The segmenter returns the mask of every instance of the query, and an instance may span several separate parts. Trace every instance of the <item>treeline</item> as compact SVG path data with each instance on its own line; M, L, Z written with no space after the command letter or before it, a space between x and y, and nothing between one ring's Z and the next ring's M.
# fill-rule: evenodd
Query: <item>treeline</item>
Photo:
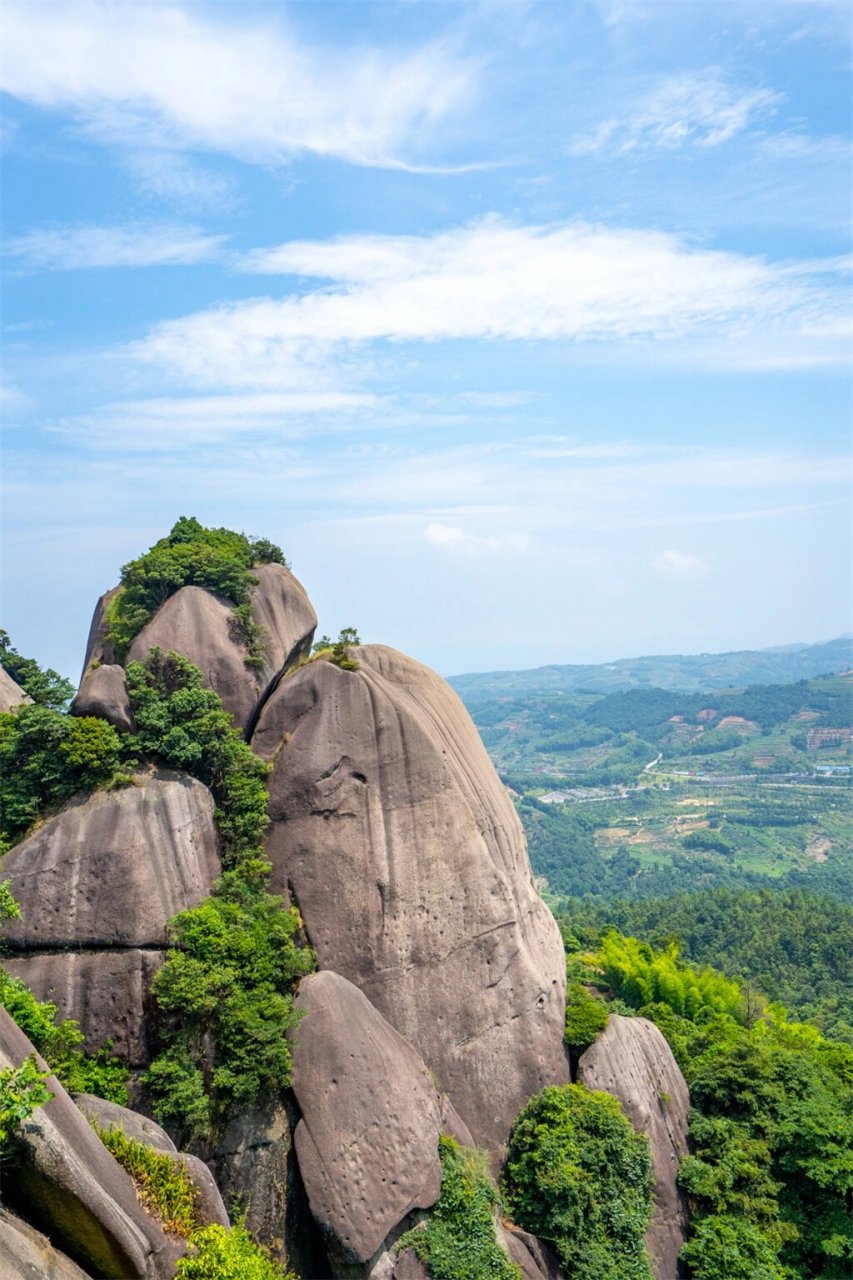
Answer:
M801 889L731 889L723 887L700 892L678 893L655 899L574 900L560 904L559 916L583 944L592 947L611 926L662 949L677 943L685 960L719 969L760 990L771 1000L781 1002L800 1019L814 1022L826 1035L853 1043L853 993L850 986L850 958L853 954L853 907Z

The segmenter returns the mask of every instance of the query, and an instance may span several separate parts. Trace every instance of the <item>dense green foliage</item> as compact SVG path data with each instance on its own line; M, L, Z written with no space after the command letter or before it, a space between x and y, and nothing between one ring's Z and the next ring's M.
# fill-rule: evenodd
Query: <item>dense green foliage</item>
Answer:
M166 1231L185 1237L189 1236L195 1226L196 1190L185 1167L171 1155L126 1135L120 1127L104 1128L94 1123L95 1130L106 1147L133 1179L140 1203L156 1217Z
M400 1251L409 1246L422 1262L432 1280L521 1280L521 1272L499 1246L496 1238L494 1216L498 1203L498 1193L488 1174L485 1160L481 1153L461 1146L452 1138L440 1136L439 1151L442 1167L441 1193L426 1222L412 1229L396 1243Z
M600 1000L593 997L582 983L577 981L570 981L567 986L566 999L566 1018L565 1041L574 1062L584 1050L591 1045L607 1024L608 1014L605 1004Z
M188 1254L178 1260L174 1280L295 1280L293 1274L275 1263L264 1250L255 1244L243 1226L238 1223L229 1230L217 1224L198 1230L190 1237Z
M607 1094L589 1091L582 1084L546 1087L523 1109L511 1133L505 1169L504 1188L508 1208L521 1226L552 1244L571 1280L651 1280L643 1241L651 1210L652 1180L647 1138L635 1133L616 1099Z
M683 1161L679 1177L692 1206L693 1232L684 1255L696 1280L810 1280L841 1280L853 1259L853 1235L845 1206L853 1170L853 1124L849 1102L853 1073L853 1051L849 1046L824 1039L815 1027L789 1022L783 1010L719 974L697 969L681 960L672 941L663 951L612 930L600 939L598 952L585 956L587 970L598 971L598 981L659 1026L669 1042L691 1090L691 1155ZM590 926L570 918L571 932L563 926L568 944L577 947Z
M677 945L673 943L663 952L657 952L648 944L613 930L602 937L596 960L606 984L617 996L634 1009L658 1002L664 1003L676 1013L695 1021L701 1013L724 1013L742 1022L748 1014L740 985L709 968L700 970L679 961Z
M267 822L265 781L269 768L245 743L215 692L205 687L202 672L181 655L152 648L143 663L130 662L127 669L127 684L137 728L135 747L142 756L174 769L188 772L208 786L216 802L216 823L224 844L224 866L245 866L263 856L261 845Z
M285 1030L297 1022L290 995L295 981L313 966L311 950L297 946L298 913L285 909L281 899L262 892L256 885L246 888L233 878L197 908L183 912L170 924L174 949L154 980L152 991L162 1015L164 1051L155 1058L146 1075L159 1120L187 1137L206 1134L233 1103L250 1104L267 1092L280 1090L289 1083L292 1061Z
M123 1105L127 1103L127 1067L112 1055L108 1047L91 1054L82 1050L83 1036L76 1021L68 1019L56 1022L57 1006L51 1003L38 1001L24 983L0 967L0 1003L47 1062L58 1079L69 1091L94 1094Z
M285 563L281 550L265 539L255 540L223 528L205 528L193 517L181 517L167 536L161 539L147 552L122 568L120 589L109 605L107 637L120 660L124 658L133 639L163 603L180 588L189 585L202 587L227 599L235 608L235 638L247 646L250 664L263 660L259 652L260 635L252 622L249 606L250 591L257 581L249 571L254 564L269 562Z
M207 1135L233 1104L254 1102L264 1091L284 1088L290 1080L291 1057L284 1031L295 1022L291 993L296 980L314 965L311 950L297 945L298 913L265 891L268 869L261 842L267 825L265 781L269 767L251 751L226 714L217 695L204 687L202 674L183 657L154 648L143 663L128 664L127 679L137 729L136 748L147 758L190 773L209 786L216 803L216 823L223 842L224 873L210 898L169 922L173 948L151 987L160 1013L161 1050L146 1074L158 1118L183 1136Z
M646 940L661 950L673 941L679 944L684 960L713 966L762 991L770 1000L780 1002L800 1019L814 1021L825 1035L853 1042L853 996L849 981L850 957L853 953L853 907L798 889L782 891L719 888L699 893L677 893L661 899L574 900L560 904L574 932L589 946L597 945L599 936L611 926Z
M40 816L77 792L87 792L113 782L118 774L123 752L121 741L114 727L98 717L73 717L48 707L37 705L23 705L0 717L0 852L19 839Z
M51 668L42 669L34 659L24 657L18 653L12 645L8 633L0 628L0 665L36 704L56 710L64 710L74 693L74 685Z
M0 1069L0 1160L7 1154L14 1138L15 1132L22 1122L28 1118L36 1108L48 1102L53 1096L45 1082L49 1074L39 1069L34 1055L30 1055L19 1067Z

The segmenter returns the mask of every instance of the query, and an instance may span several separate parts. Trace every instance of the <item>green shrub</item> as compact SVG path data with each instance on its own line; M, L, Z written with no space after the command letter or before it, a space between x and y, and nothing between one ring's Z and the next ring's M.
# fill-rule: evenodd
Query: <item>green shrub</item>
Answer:
M691 1269L691 1275L697 1280L784 1280L791 1274L779 1264L776 1252L752 1223L729 1216L712 1216L704 1219L696 1225L689 1242L682 1251L681 1258Z
M296 980L313 967L313 953L297 945L298 912L286 909L280 897L241 887L234 879L198 907L181 913L169 926L174 948L153 981L152 990L163 1019L164 1052L153 1061L145 1078L154 1095L157 1118L191 1136L206 1133L233 1103L252 1104L266 1091L283 1089L289 1082L292 1063L290 1048L284 1032L297 1022L291 995Z
M133 1181L141 1204L156 1217L166 1231L186 1237L194 1230L197 1192L185 1167L173 1157L125 1134L120 1127L104 1128L95 1123L93 1127L106 1147L127 1172Z
M83 1036L75 1020L56 1021L57 1006L51 1003L38 1001L21 980L13 977L0 966L0 1003L50 1066L53 1072L68 1091L89 1093L126 1106L128 1098L126 1085L128 1074L127 1066L111 1054L108 1046L93 1053L82 1050Z
M280 549L266 539L252 540L243 535L223 528L206 528L195 518L181 517L167 536L161 539L146 553L122 568L120 589L111 602L107 614L107 639L114 647L119 660L123 660L134 638L167 599L184 586L196 585L222 596L239 609L248 604L251 590L257 581L249 572L253 564L268 562L286 563ZM237 617L238 634L249 649L250 660L257 662L261 656L259 650L261 634L251 621L250 611Z
M652 1181L647 1138L635 1133L615 1098L577 1085L545 1087L522 1111L511 1133L504 1176L505 1201L519 1225L552 1244L571 1280L651 1280L643 1242L651 1211Z
M608 1010L604 1002L591 996L584 985L579 982L570 982L567 991L565 1042L574 1056L578 1056L593 1043L599 1034L606 1028L608 1021Z
M425 1222L406 1233L396 1244L399 1251L409 1246L423 1263L432 1280L521 1280L521 1272L498 1245L495 1232L494 1214L499 1202L497 1191L488 1174L484 1156L479 1152L464 1148L451 1138L442 1136L438 1142L443 1176L440 1196Z
M30 1055L19 1067L0 1070L0 1157L7 1154L17 1128L39 1106L43 1105L53 1097L52 1091L48 1090L45 1083L49 1073L39 1070L34 1055Z
M175 1280L296 1280L293 1274L273 1261L265 1251L254 1243L245 1228L239 1223L229 1230L215 1223L194 1233L189 1240L190 1251L177 1262Z
M7 632L0 629L0 665L36 704L56 710L64 710L74 693L74 687L72 683L52 669L42 669L35 660L23 657L13 648Z
M97 717L73 717L45 706L24 705L0 716L0 836L6 845L16 842L44 812L78 792L87 792L109 784L115 776L123 757L124 750L120 737L112 725Z
M350 651L351 647L361 645L361 640L356 629L351 627L342 628L336 641L324 635L312 646L312 653L317 656L322 655L328 660L342 669L354 671L358 669L358 662L352 658Z
M648 944L611 930L602 938L595 962L600 968L606 984L635 1010L652 1003L665 1003L678 1015L693 1020L708 1013L725 1013L744 1021L746 1014L745 1002L740 985L709 968L696 968L680 960L677 945L673 944L661 951L656 951Z
M202 672L185 658L172 651L166 654L156 647L149 652L144 663L132 662L127 667L127 683L137 730L134 744L141 754L171 768L192 774L210 788L216 803L216 823L224 845L224 863L228 868L263 857L262 842L267 825L265 781L270 768L247 745L214 691L205 688Z

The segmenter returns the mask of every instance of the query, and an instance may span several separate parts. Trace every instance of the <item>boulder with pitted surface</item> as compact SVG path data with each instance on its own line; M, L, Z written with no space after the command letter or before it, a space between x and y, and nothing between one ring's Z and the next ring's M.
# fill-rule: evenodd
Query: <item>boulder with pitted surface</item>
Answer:
M384 646L364 646L351 651L359 669L346 671L326 660L315 660L284 677L262 710L251 746L271 762L268 848L274 890L290 893L298 904L320 965L348 978L421 1055L477 1143L499 1156L519 1109L542 1087L569 1079L563 1046L565 959L558 928L534 886L521 824L462 702L443 680L414 660Z

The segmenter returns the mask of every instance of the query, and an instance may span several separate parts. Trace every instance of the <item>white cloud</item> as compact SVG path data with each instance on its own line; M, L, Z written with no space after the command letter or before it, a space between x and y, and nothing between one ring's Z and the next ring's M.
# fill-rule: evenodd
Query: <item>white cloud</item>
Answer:
M73 226L38 229L7 241L3 252L31 267L56 270L120 267L142 267L166 265L192 265L213 260L219 256L225 237L205 234L196 228L167 225L135 224L124 226Z
M643 148L673 149L687 145L709 148L721 145L772 113L784 98L781 94L766 88L743 89L726 83L714 68L699 72L669 77L641 101L629 116L606 120L588 134L575 137L569 145L570 154L583 155L606 149L623 154Z
M118 3L111 0L6 0L4 20L3 88L15 97L39 107L73 112L83 126L99 138L131 146L196 148L225 152L250 161L278 162L302 151L337 157L356 164L400 166L429 139L432 127L473 97L479 67L439 41L398 53L362 45L341 49L307 47L289 30L279 9L274 20L244 20L238 6L220 6L216 19L174 6Z
M751 360L770 367L777 345L801 363L847 361L843 330L847 322L846 297L821 263L800 264L796 272L744 254L694 248L670 234L583 224L519 226L492 216L476 223L429 236L348 236L329 241L294 241L243 260L250 271L288 274L308 280L287 297L252 299L164 322L131 349L135 356L203 386L295 387L363 357L363 345L385 339L400 342L448 340L553 340L592 343L627 352L640 340L673 344L701 340L712 348L712 359L747 368Z
M657 571L666 574L685 575L693 576L707 572L708 567L699 557L674 550L667 550L655 559L654 566Z
M232 209L236 201L235 183L227 176L193 165L179 152L172 150L144 150L131 152L124 157L124 164L143 190L151 195L191 209L210 208L218 211Z
M439 523L430 523L425 531L425 537L428 542L442 550L469 555L478 555L494 553L520 553L528 550L531 544L528 535L517 533L508 533L497 535L485 536L465 533L461 528Z

